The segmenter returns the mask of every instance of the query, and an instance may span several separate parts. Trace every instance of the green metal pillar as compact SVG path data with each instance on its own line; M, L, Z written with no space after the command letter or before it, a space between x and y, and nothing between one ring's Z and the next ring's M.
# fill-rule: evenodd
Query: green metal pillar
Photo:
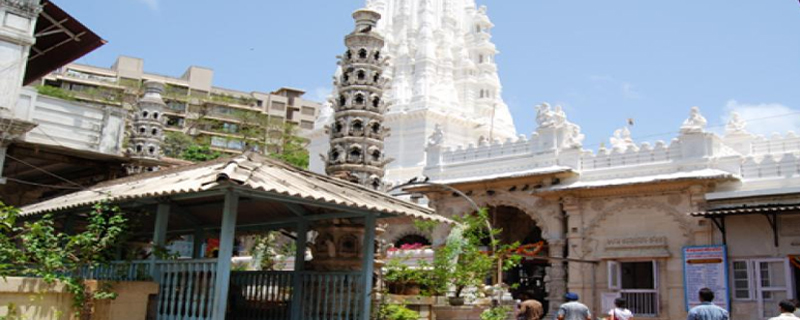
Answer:
M217 270L213 303L213 310L212 319L217 320L221 320L225 319L227 305L231 267L231 262L234 239L239 197L234 191L230 190L225 193L224 208L220 233L220 241L218 258L217 263Z
M362 320L370 320L371 302L373 286L374 255L375 247L375 233L376 217L374 213L366 214L364 226L365 230L362 248L363 248L363 261L362 270L363 274L362 309L361 316Z
M161 281L159 275L155 262L158 258L156 255L156 249L163 249L166 244L167 233L170 210L170 205L167 203L158 203L153 238L153 246L150 259L151 259L150 271L151 277L157 282Z
M292 287L291 316L291 320L301 320L303 290L302 275L305 265L305 258L307 238L308 228L308 222L304 220L297 223L297 230L296 247Z

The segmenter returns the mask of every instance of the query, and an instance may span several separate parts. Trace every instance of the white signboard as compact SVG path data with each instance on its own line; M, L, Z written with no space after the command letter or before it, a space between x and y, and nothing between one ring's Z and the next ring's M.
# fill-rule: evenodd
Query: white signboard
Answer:
M687 310L701 303L698 296L699 289L708 288L715 292L715 297L713 303L727 310L730 310L729 292L728 283L726 246L722 245L716 245L712 246L683 247L685 297Z

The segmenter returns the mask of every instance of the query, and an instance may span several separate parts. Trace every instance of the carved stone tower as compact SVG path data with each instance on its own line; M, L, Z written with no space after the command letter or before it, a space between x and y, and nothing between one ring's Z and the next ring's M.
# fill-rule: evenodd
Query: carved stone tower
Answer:
M135 114L132 126L129 154L134 163L129 169L129 173L140 173L146 171L155 171L156 168L148 167L136 164L136 160L157 160L161 158L161 144L163 140L164 117L163 112L166 107L161 95L164 89L164 84L154 81L146 81L144 85L145 89L145 93L137 102L138 109Z
M388 131L384 126L384 114L387 107L383 99L383 89L387 82L382 72L387 61L382 53L384 38L375 30L381 14L370 10L359 10L353 13L356 24L355 30L344 38L347 50L338 63L342 71L340 75L334 79L335 93L332 103L334 110L333 121L329 129L330 139L330 149L326 158L326 174L378 190L383 189L384 166L389 162L384 155L384 139Z

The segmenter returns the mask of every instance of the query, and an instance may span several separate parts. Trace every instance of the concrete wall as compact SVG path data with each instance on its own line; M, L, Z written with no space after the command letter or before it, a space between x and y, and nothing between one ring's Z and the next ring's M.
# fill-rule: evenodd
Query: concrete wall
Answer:
M59 320L74 319L72 305L72 297L61 283L50 285L40 279L32 278L9 277L4 280L0 278L0 316L10 315L8 306L12 304L16 306L14 314L20 319ZM118 282L113 284L113 291L119 294L115 300L105 300L96 302L95 309L92 319L97 320L144 320L146 316L148 299L149 295L158 294L158 284L151 282ZM89 285L96 288L99 283L90 280Z

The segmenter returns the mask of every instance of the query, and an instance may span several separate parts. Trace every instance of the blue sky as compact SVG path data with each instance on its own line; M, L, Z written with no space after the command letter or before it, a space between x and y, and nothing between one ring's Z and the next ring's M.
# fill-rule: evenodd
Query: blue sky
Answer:
M750 130L763 134L791 129L800 133L800 3L795 0L678 0L666 1L610 0L602 1L478 0L489 7L489 14L496 26L493 39L501 53L497 58L504 98L510 108L519 132L527 134L535 130L534 105L543 101L563 105L571 121L580 125L587 137L585 146L595 148L632 117L635 123L631 130L636 141L670 140L693 105L701 108L710 125L723 125L728 112L737 109L748 122ZM319 99L330 89L336 55L343 51L342 37L352 29L351 12L362 6L365 0L302 0L283 1L229 0L55 0L59 5L110 42L78 62L109 67L119 54L144 58L146 71L178 76L191 64L215 69L215 85L234 89L269 91L284 85L306 89L310 97Z

